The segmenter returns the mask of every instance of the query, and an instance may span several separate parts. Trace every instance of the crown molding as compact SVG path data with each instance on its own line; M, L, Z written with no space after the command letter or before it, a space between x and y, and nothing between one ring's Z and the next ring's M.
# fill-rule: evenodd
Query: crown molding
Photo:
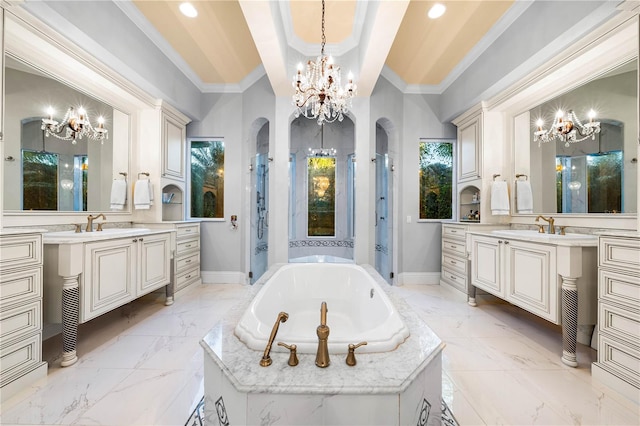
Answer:
M354 20L352 28L352 32L346 39L339 43L327 43L325 47L325 53L335 57L342 56L359 45L364 26L368 6L368 2L364 1L357 1L354 16ZM294 30L289 2L278 2L283 27L288 46L305 56L310 57L317 57L320 53L320 43L308 43L299 38Z

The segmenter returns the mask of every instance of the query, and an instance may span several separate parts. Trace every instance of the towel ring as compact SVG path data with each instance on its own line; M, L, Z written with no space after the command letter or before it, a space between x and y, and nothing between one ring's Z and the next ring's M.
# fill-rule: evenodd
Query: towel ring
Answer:
M517 174L515 175L516 179L517 179L521 177L524 177L526 181L527 179L528 181L528 176L525 174Z
M502 176L499 174L493 174L493 180L495 181L497 177Z
M144 175L148 177L149 177L150 174L147 172L139 172L138 175L138 180L140 177L140 175Z

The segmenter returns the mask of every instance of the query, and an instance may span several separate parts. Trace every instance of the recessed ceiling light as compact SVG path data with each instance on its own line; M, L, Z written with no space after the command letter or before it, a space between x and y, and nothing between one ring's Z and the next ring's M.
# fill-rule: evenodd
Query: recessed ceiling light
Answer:
M440 17L445 13L446 9L446 8L443 4L439 3L435 3L430 9L428 13L428 17L432 19L436 19Z
M185 2L180 4L179 8L182 13L186 16L190 18L194 18L197 17L198 13L194 6L189 2Z

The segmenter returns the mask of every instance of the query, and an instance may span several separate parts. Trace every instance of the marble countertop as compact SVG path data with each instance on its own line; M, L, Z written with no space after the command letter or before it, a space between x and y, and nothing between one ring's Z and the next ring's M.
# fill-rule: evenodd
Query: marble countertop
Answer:
M38 233L46 233L47 231L46 229L34 228L1 228L0 231L0 235L4 236L13 235L29 234Z
M393 289L375 272L374 277L395 305L410 331L410 336L394 351L382 353L359 354L356 348L357 364L352 367L345 365L346 354L330 355L331 363L326 369L315 366L315 354L298 354L299 364L293 368L287 364L289 352L271 352L272 365L264 368L259 365L263 352L249 349L233 334L235 326L253 298L262 286L264 276L253 286L247 288L246 298L228 311L224 318L200 341L206 356L210 356L220 367L239 392L258 393L315 394L395 394L404 391L424 368L442 352L444 344L410 306L395 293ZM369 265L361 265L370 273L375 270ZM277 267L266 272L266 278L274 273ZM274 346L279 341L276 336Z
M560 246L583 247L596 247L598 244L598 235L586 234L568 233L565 235L541 233L534 230L506 230L480 231L468 231L469 234L506 238L516 240Z
M97 231L89 232L83 231L79 234L74 231L68 231L48 232L43 235L43 244L69 244L82 243L112 239L149 235L162 233L175 232L171 230L165 229L131 228L108 228L101 231Z

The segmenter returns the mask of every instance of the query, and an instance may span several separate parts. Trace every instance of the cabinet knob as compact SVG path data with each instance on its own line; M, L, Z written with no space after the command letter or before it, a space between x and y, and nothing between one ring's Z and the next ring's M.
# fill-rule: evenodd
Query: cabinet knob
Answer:
M507 245L509 244L509 241L505 241L504 244Z
M139 240L137 239L133 239L132 243L133 242L137 242Z

